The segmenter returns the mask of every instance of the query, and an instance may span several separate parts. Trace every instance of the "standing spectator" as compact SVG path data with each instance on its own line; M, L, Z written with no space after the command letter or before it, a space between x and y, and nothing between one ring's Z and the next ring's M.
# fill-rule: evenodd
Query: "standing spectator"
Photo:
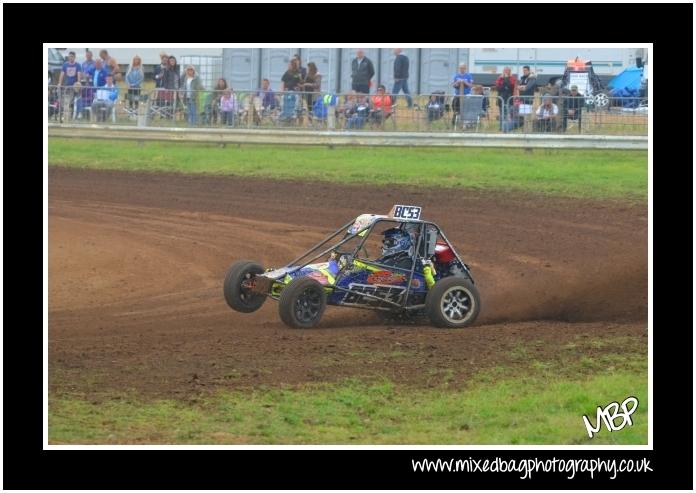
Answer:
M118 96L118 89L113 82L113 76L110 74L106 76L106 84L98 89L96 92L96 97L91 107L92 108L92 112L96 117L97 121L106 121L106 120L113 110L114 104Z
M373 63L366 57L362 49L358 49L356 52L356 57L352 62L351 69L352 87L357 93L368 94L372 82L371 80L375 73Z
M86 85L93 85L93 79L96 63L93 58L93 54L90 50L86 50L85 55L85 59L82 63L83 81Z
M302 91L306 92L305 97L307 104L307 108L311 109L313 106L314 98L318 96L318 94L321 90L321 85L322 75L318 72L318 68L314 62L309 62L306 75L303 79L303 81L300 85Z
M100 51L100 57L104 64L104 68L114 77L114 81L118 82L122 80L122 76L120 67L116 59L109 55L107 50L104 49Z
M166 108L164 112L166 118L171 119L174 115L177 100L176 93L180 85L180 78L179 67L176 58L173 56L168 56L168 64L163 76L163 87L164 91L161 91L159 100L159 104Z
M549 132L556 130L556 124L558 113L559 113L557 105L553 103L552 96L547 93L542 97L542 105L537 110L535 116L534 127L534 131Z
M198 105L198 96L204 89L199 77L196 73L195 69L192 64L186 67L185 75L180 79L180 87L183 91L183 99L187 112L187 122L191 125L197 125Z
M572 85L570 91L570 95L565 98L563 108L562 128L564 132L567 130L567 126L568 120L573 120L578 121L578 129L581 130L582 114L582 109L584 105L584 96L578 92L578 85Z
M126 75L126 81L128 84L127 98L129 102L129 107L137 109L139 104L141 85L144 80L144 73L142 65L142 59L137 55L134 57Z
M530 67L526 65L523 68L523 74L519 81L518 85L519 89L519 95L521 98L523 104L528 105L532 105L536 86L536 75L530 72Z
M96 64L91 51L87 50L86 51L85 59L82 64L82 86L80 98L76 103L77 107L77 119L81 119L86 116L90 116L88 112L91 108L92 102L96 93L96 89L94 87L94 74L96 70ZM103 82L105 85L105 77Z
M238 111L238 106L236 96L231 88L229 88L224 90L219 103L219 107L221 115L221 124L230 126L234 125L236 115Z
M180 78L179 67L176 58L173 56L169 56L168 61L168 65L163 77L163 87L166 89L175 90L179 88L180 82Z
M164 74L168 66L168 55L164 52L160 52L159 57L160 55L161 64L154 67L155 88L162 88L164 83Z
M95 60L95 65L94 72L92 78L92 83L94 87L101 87L106 84L107 70L104 69L102 60L99 58Z
M460 96L464 96L470 94L473 83L473 78L471 74L467 72L467 65L462 62L459 66L459 71L453 76L452 85L454 89L454 97L452 103L453 114L452 121L452 126L454 126L456 121L456 117L460 110Z
M496 82L497 96L498 94L497 103L500 114L499 118L501 125L501 129L504 122L507 118L506 109L509 102L509 98L513 95L517 81L515 76L511 74L511 67L505 67L502 74L497 78Z
M408 86L409 68L409 60L407 56L402 54L401 48L396 48L392 51L395 55L394 66L394 84L392 92L394 99L402 89L406 96L408 108L412 108L413 103Z
M218 119L218 115L220 112L220 103L225 91L229 89L226 79L222 78L219 78L213 91L209 95L204 108L205 120L204 124L216 124Z
M61 88L62 92L61 97L61 104L63 111L63 121L67 121L69 119L71 112L71 107L75 94L73 87L79 80L79 74L82 72L81 65L75 61L76 56L74 52L70 51L68 55L68 61L63 64L58 84Z
M294 54L293 58L297 60L298 66L301 76L303 80L306 78L307 74L307 68L303 67L300 55L296 53L297 54Z
M270 83L269 79L263 78L261 89L257 92L256 96L261 99L261 105L263 110L272 110L278 107L274 92L270 87Z
M281 79L281 90L283 93L283 105L282 112L280 116L280 120L288 120L293 118L296 104L296 96L292 91L296 91L302 80L299 65L299 61L295 58L290 60L287 71L283 75Z

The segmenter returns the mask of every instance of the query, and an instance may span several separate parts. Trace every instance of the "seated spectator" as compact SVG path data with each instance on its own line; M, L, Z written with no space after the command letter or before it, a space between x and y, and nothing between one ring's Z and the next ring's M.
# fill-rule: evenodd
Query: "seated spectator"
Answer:
M557 105L553 103L551 94L545 94L542 99L542 104L535 112L534 131L549 132L555 131L557 126L557 119L559 111Z
M274 91L270 87L270 83L269 79L263 79L262 82L261 89L256 93L256 97L261 98L261 106L264 111L268 111L276 109L278 107L278 103L276 99Z
M445 109L444 100L444 92L442 91L440 92L436 92L431 95L428 102L426 106L428 122L432 122L440 119L443 117Z
M50 84L50 73L49 75L48 101L49 105L48 114L49 119L53 119L58 120L60 116L60 103L59 88Z
M104 72L96 69L96 66L102 62L99 58L93 65L91 75L86 72L81 85L82 86L80 106L78 108L77 117L78 119L89 116L87 113L91 106L92 101L95 99L96 93L96 79L98 79L102 86L106 84L106 78ZM97 75L95 80L95 74Z
M517 86L513 93L513 97L510 101L510 106L503 119L501 125L501 130L505 133L509 132L517 128L523 128L525 115L524 111L522 111L523 105L523 98L520 97L520 90Z
M96 97L91 106L92 112L98 121L105 121L112 113L114 104L118 97L118 88L113 84L113 75L107 75L105 86L98 88L96 92Z
M570 91L570 95L564 99L562 125L563 131L567 131L568 120L574 120L581 124L581 115L584 104L584 96L578 92L578 88L577 85L572 85Z
M387 88L383 85L379 85L375 95L371 97L372 108L370 112L370 118L372 123L376 125L381 125L384 121L387 118L392 114L392 104L391 97L385 94Z
M232 88L229 88L224 91L219 103L221 122L224 125L232 126L235 122L238 109L238 105L237 100Z
M104 69L103 65L103 61L99 58L95 60L95 66L94 71L92 75L92 81L91 85L98 88L104 86L106 83L106 78L108 71Z
M343 104L337 106L335 112L337 118L341 117L345 120L346 124L350 114L352 114L353 110L357 103L356 98L356 92L352 90L347 93L345 97Z
M73 85L74 93L74 111L75 119L82 119L86 107L90 106L91 102L91 99L85 99L85 94L84 90L89 88L83 88L82 84L78 81ZM89 91L86 95L89 96Z
M501 127L501 130L505 133L510 132L515 129L524 127L524 116L520 114L520 103L521 102L517 101L511 105L511 106L505 114Z
M346 128L353 128L362 129L368 118L370 110L366 95L360 94L355 103L351 108L347 109L345 115L347 120L346 124Z
M489 107L489 101L487 97L485 97L482 85L475 85L472 89L472 94L475 95L483 96L482 103L481 116L487 116Z

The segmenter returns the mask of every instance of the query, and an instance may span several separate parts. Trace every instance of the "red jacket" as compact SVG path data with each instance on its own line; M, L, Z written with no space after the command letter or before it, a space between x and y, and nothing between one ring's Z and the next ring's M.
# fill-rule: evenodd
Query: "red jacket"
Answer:
M372 103L375 110L380 109L386 113L391 113L391 105L392 104L390 96L386 95L383 96L375 95L372 98Z
M517 84L517 79L515 75L511 75L506 81L501 75L496 81L496 85L498 96L502 97L505 102L507 102L507 99L513 95L514 89Z

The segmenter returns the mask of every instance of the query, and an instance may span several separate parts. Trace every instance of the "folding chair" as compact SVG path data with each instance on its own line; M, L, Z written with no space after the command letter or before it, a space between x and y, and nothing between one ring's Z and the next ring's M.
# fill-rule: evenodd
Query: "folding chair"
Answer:
M149 118L153 120L153 117L158 116L162 119L170 119L174 118L176 98L176 91L159 88L153 91L148 100L149 103L148 108Z
M253 93L249 93L240 97L238 109L237 120L241 125L246 126L253 125L257 126L261 124L262 104L262 100Z
M462 98L461 107L455 121L455 130L460 124L462 129L469 129L474 128L478 130L483 106L483 100L484 96L480 95L467 95Z

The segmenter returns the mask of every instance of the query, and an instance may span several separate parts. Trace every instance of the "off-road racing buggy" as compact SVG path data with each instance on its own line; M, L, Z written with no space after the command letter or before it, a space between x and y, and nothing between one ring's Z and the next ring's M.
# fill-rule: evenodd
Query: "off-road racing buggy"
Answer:
M585 97L585 103L588 107L603 108L607 106L609 102L609 93L603 85L600 78L594 71L591 61L585 61L577 57L575 59L567 61L563 76L555 82L559 87L561 94L568 94L571 86L576 85L580 94Z
M318 325L327 305L363 308L406 317L426 315L435 326L457 328L472 325L480 310L479 294L468 266L464 263L439 226L434 223L420 219L421 207L396 204L388 215L363 214L347 223L284 267L266 270L255 262L241 260L234 263L227 272L223 288L225 300L232 309L246 314L258 310L268 298L278 301L279 315L283 322L292 328L308 328ZM311 263L328 256L328 261Z

